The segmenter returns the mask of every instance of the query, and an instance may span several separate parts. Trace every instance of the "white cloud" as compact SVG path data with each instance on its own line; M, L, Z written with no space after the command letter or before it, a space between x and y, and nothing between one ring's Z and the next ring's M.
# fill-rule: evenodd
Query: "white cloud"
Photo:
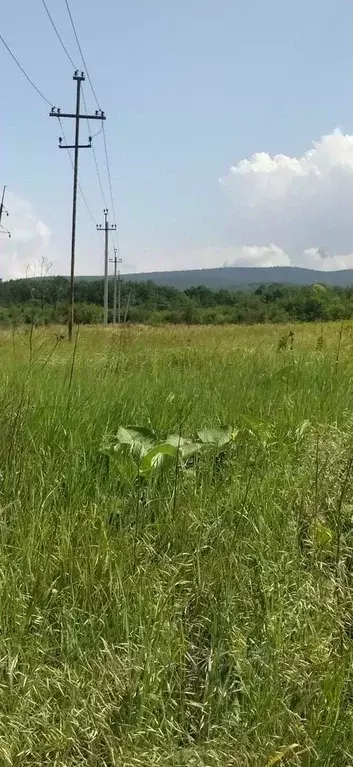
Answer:
M222 247L212 246L192 249L164 251L160 254L145 249L143 263L148 266L148 271L165 271L212 268L223 266L230 266L236 264L240 266L271 266L290 265L290 259L279 247L272 245L260 247L256 246ZM142 266L141 271L147 271L146 267Z
M224 266L230 266L235 264L238 266L251 266L255 267L260 266L264 267L285 266L290 266L291 262L289 257L281 248L271 243L269 246L244 246L232 249L224 249L224 254L228 254Z
M193 248L173 248L172 241L156 248L127 245L122 249L123 271L196 269L209 268L225 265L262 266L297 265L326 270L353 268L353 136L334 131L313 144L301 157L291 157L279 154L272 157L265 152L259 152L231 167L220 184L229 202L229 224L226 244L221 246L212 245ZM32 204L8 192L6 203L11 215L3 220L3 224L11 230L12 240L0 235L2 278L25 276L29 266L39 274L38 262L44 257L54 261L52 273L69 274L68 250L55 254L50 247L50 230L37 214ZM77 273L97 274L102 264L101 246L86 240L84 249L79 235L77 253Z
M272 157L264 152L254 154L251 158L242 160L229 170L228 174L220 181L228 196L231 208L230 239L234 246L251 245L258 254L258 264L267 265L266 245L286 254L292 264L328 270L353 267L353 237L352 214L353 186L353 136L334 131L313 144L312 148L299 157L290 157L278 154ZM255 260L250 259L245 262L249 265ZM261 261L262 252L266 258Z
M9 216L2 219L3 228L11 231L11 240L5 233L1 234L0 246L2 255L1 262L1 272L0 276L6 279L26 276L27 271L38 273L40 268L37 263L43 258L50 259L49 243L51 234L48 226L40 220L33 206L29 201L21 199L12 193L7 191L5 202L6 207L9 212Z

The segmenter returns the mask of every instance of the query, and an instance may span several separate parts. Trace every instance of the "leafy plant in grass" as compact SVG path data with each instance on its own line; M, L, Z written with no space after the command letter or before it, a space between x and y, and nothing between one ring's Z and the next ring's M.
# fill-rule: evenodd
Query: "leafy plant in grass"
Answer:
M237 433L230 427L208 427L198 431L195 439L183 437L179 434L171 434L163 438L149 428L137 426L120 426L116 435L105 442L100 449L111 458L116 459L121 467L123 459L127 456L137 470L140 477L148 478L160 469L178 465L183 470L189 469L193 464L197 455L206 453L215 457L220 456L228 446L234 443Z

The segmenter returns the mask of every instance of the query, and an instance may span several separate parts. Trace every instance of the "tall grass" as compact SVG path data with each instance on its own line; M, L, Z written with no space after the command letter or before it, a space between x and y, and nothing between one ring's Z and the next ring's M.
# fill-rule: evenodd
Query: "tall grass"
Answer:
M58 340L53 330L0 334L0 765L69 767L79 765L250 767L284 763L292 765L351 765L353 758L352 595L353 501L353 342L351 328L332 325L324 329L324 342L316 343L322 328L296 327L294 349L277 352L281 327L232 328L81 330L75 346ZM103 439L116 432L120 424L150 425L160 433L178 432L191 437L202 425L231 424L243 435L223 461L203 460L194 473L171 471L152 481L147 494L133 471L124 471L99 450Z

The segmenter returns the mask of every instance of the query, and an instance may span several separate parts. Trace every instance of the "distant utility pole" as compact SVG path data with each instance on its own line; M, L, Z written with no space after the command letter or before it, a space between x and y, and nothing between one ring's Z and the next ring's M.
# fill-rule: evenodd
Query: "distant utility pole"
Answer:
M70 287L70 305L68 329L68 336L70 342L72 339L72 333L74 321L74 286L75 264L76 221L77 198L78 176L78 150L82 148L90 148L92 143L92 138L89 136L89 144L79 145L79 135L80 119L97 120L106 120L104 112L97 110L94 115L80 114L81 83L85 80L85 76L83 72L79 73L76 69L73 78L77 85L76 90L76 110L74 114L70 113L64 113L59 109L53 107L50 113L50 116L58 118L60 122L62 118L70 118L75 120L75 143L72 145L63 145L61 136L59 139L59 148L74 149L73 184L72 223L71 252Z
M114 286L113 309L113 323L116 324L117 312L117 280L118 282L118 324L120 324L121 306L121 288L120 271L120 267L117 271L117 265L122 263L122 258L118 258L117 255L118 251L116 247L114 249L114 258L109 259L110 263L114 263Z
M1 223L3 214L5 211L5 213L8 217L8 212L5 208L4 205L4 201L6 186L4 185L3 189L1 202L0 205L0 233L7 234L11 239L11 235L9 231L4 229Z
M104 226L100 225L97 225L97 231L105 231L105 238L104 261L104 324L108 325L108 261L108 241L109 231L116 231L116 226L114 223L110 228L108 221L108 209L104 209L104 213L105 221Z

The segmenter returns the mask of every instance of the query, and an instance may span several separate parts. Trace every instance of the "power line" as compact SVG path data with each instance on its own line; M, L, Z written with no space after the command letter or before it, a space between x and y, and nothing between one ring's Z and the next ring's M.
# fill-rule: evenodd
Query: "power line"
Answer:
M102 130L102 125L97 132L95 134L91 135L92 141L99 135L101 134ZM85 104L85 102L84 95L82 94L83 96L83 100Z
M107 142L105 128L103 124L103 132L104 146L106 162L108 181L109 186L110 198L112 209L114 221L117 221L116 217L115 210L113 194L112 189L112 185L110 168L108 154ZM119 249L120 250L118 239L118 235L116 233L116 242Z
M76 71L77 67L70 55L60 35L46 3L45 0L41 0L51 24L58 39L68 59L73 67L74 71L75 69Z
M64 0L67 9L71 24L77 44L87 76L98 110L101 109L99 104L95 90L93 86L92 82L86 62L83 53L75 26L70 8L68 0Z
M49 101L44 95L37 87L21 65L5 41L0 33L0 39L20 70L34 89L47 104L51 107L53 102ZM78 185L82 199L89 214L94 224L95 224L95 219L90 209L85 196L80 182L78 182ZM63 122L59 119L60 126L66 143L67 143L62 123ZM71 152L69 152L71 163L73 167L73 162ZM46 3L42 0L45 7L47 11ZM52 21L55 30L57 33L56 27ZM49 12L48 14L52 22ZM66 50L67 55L69 55Z
M0 233L5 234L7 234L10 239L11 237L11 233L2 226L1 222L4 211L7 216L9 215L4 205L4 201L6 188L6 185L4 185L3 188L2 196L0 206Z
M73 66L74 70L78 70L77 64L73 60L67 48L64 43L51 14L45 1L46 0L41 0L51 24L58 39L63 50L72 66ZM89 127L89 133L92 139L99 135L102 129L102 125L100 128L92 137L89 120L87 118L88 129ZM87 107L83 92L82 90L82 97L84 104L86 112L87 112Z
M78 181L78 186L80 193L82 199L84 203L88 213L93 223L95 224L95 220L96 221L91 211L87 202L87 200L83 192L82 187L80 181ZM71 160L72 162L72 158L71 156Z
M76 41L87 76L97 107L100 109L99 103L89 72L73 18L68 0L65 0L65 3L73 31ZM114 200L113 194L108 152L106 135L103 121L100 128L93 138L97 136L103 131L104 147L107 171L110 199L114 220L116 220ZM74 68L77 68L68 50L63 41L49 10L46 1L42 0L43 5L56 35L66 56ZM106 200L96 154L94 146L92 144L93 156L104 208L107 208ZM82 197L91 218L94 220L80 185L78 184L80 191ZM83 92L82 97L86 113L87 113L87 106ZM115 232L116 243L119 249L120 247L117 232ZM89 132L91 135L91 130L88 118L87 123ZM73 164L72 158L70 154L71 163Z
M92 149L95 166L99 185L103 202L103 205L106 209L106 200L104 192L100 173L95 150L93 143L92 145ZM87 107L85 97L82 91L82 97L86 113L87 113ZM100 134L102 130L103 120L101 126L93 138ZM87 124L90 135L91 131L89 120L87 117Z
M122 258L118 258L118 251L116 247L114 249L114 258L109 259L110 262L114 263L114 275L113 308L113 324L116 324L117 314L117 282L118 284L118 323L120 326L121 314L121 279L120 266L122 262ZM119 264L119 269L117 268Z
M108 209L104 209L104 213L105 223L103 228L102 225L97 225L97 230L101 231L104 230L105 234L104 261L104 324L107 325L108 323L108 316L109 310L108 305L109 301L108 296L108 276L109 254L109 246L108 242L109 238L109 231L116 231L116 223L109 227L108 218Z
M76 71L77 66L73 60L58 30L45 0L41 0L59 42L66 56L73 67ZM96 155L94 146L92 144L92 149L94 161L104 207L106 207L106 201ZM95 221L87 203L80 184L78 184L80 192L90 216L95 224ZM92 136L91 126L88 117L87 120L87 124L89 133L93 139L101 133L103 122L101 125L99 130ZM76 39L78 43L82 59L84 61L81 48L79 44L72 16L68 7L69 16L74 30ZM82 92L82 97L86 114L87 112L87 106L83 91ZM73 164L73 161L70 153L71 164ZM67 143L66 138L65 141Z
M94 98L98 109L100 110L100 107L96 92L93 85L85 59L73 18L68 0L64 0L67 9L71 24L77 44L81 57ZM115 222L116 221L114 201L112 190L111 174L108 155L106 135L105 131L105 127L103 124L103 129L104 147L106 160L107 172L110 196L112 210Z
M12 58L15 62L22 73L40 97L51 107L53 102L48 100L36 85L21 65L16 57L0 33L0 39L6 49Z
M103 112L96 110L94 115L80 114L81 89L81 85L85 78L84 73L76 70L74 74L73 79L76 84L76 108L74 113L66 113L59 109L51 108L50 117L75 119L75 139L74 144L62 144L62 137L59 138L59 148L74 149L73 178L72 219L71 246L70 288L70 308L68 326L68 335L69 341L71 341L74 321L74 311L75 295L74 297L75 273L76 237L77 205L78 174L79 150L85 148L91 148L91 138L88 144L82 144L79 139L80 125L80 120L89 118L93 120L105 120L106 118Z
M95 150L93 145L92 143L93 156L97 175L101 193L102 199L105 206L106 208L106 200L104 192L100 173L99 169L96 155Z
M87 202L87 200L82 189L82 187L79 180L78 181L78 186L80 193L82 199L84 203L88 213L94 224L96 223L93 215ZM60 117L58 117L58 119L63 136L66 145L68 143L67 140L64 129L62 121ZM74 166L74 165L71 151L69 150L68 149L68 153L71 164L73 170Z

